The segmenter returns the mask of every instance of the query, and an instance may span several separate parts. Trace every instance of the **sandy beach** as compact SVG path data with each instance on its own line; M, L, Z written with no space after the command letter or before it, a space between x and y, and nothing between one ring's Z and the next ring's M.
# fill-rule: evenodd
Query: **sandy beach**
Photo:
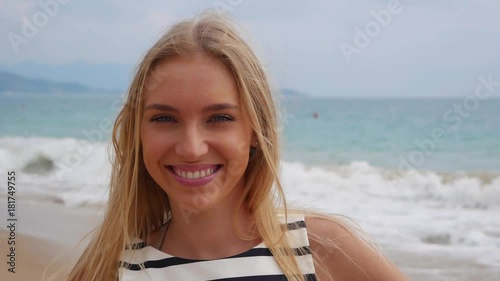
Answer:
M66 267L75 261L85 242L80 243L86 234L98 224L101 217L99 209L90 207L69 207L62 205L46 203L40 204L20 201L21 203L17 205L17 216L15 242L16 249L15 274L8 271L10 265L5 262L1 263L0 272L0 280L17 281L34 281L43 280L43 272L47 269L46 276L51 276L57 270ZM10 234L4 226L0 230L0 250L4 261L8 259L5 254L10 252L7 238Z
M77 250L76 246L89 231L98 224L101 216L96 207L70 207L50 203L40 204L24 202L18 206L18 222L16 232L16 273L8 272L8 263L2 262L0 270L0 279L11 281L21 280L26 281L33 281L42 280L43 273L51 261L53 261L47 271L47 276L63 266L70 264L78 254L82 247ZM392 249L384 248L383 250L404 272L411 276L413 280L431 281L438 280L469 280L496 281L500 275L500 269L485 267L465 258L456 257L446 252L420 253L414 253L406 252L401 249ZM0 247L4 262L8 248L6 228L2 227L0 234Z

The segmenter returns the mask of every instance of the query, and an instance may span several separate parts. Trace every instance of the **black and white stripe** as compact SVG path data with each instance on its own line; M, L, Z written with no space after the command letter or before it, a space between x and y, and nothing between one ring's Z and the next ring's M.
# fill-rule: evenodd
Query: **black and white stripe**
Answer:
M237 281L278 281L287 280L276 262L270 250L262 243L244 253L216 260L192 260L172 256L158 250L141 241L125 250L123 261L124 265L120 270L120 281L127 281L132 280L141 281L145 280L202 281L214 280ZM289 217L289 223L282 225L288 229L289 240L294 250L298 264L307 280L316 280L309 242L307 236L307 230L303 217Z

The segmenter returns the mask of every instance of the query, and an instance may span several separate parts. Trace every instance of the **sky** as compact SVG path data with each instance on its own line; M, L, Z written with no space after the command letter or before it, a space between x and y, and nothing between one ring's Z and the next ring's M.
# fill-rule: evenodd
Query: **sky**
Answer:
M26 71L26 64L37 64L41 76L45 69L71 67L92 68L94 73L101 78L98 86L127 88L127 78L145 51L174 23L209 9L232 16L240 24L266 68L274 85L296 89L314 96L370 97L374 96L421 97L462 97L472 93L478 83L478 77L492 75L494 81L500 81L500 0L472 0L347 0L313 1L281 0L272 1L258 0L206 0L194 1L160 0L143 1L95 0L0 0L0 64L5 69L17 69L21 72ZM121 66L120 70L127 73L122 80L111 75L107 78L104 66ZM91 74L83 72L71 78L74 82L84 81L94 86Z

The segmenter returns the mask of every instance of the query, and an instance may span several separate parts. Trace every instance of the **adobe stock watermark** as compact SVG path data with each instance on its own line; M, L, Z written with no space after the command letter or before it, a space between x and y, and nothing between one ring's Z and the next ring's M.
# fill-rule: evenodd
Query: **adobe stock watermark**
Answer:
M344 41L339 44L339 46L348 64L351 63L353 54L360 54L372 41L372 39L377 37L381 34L382 30L390 25L395 15L399 15L404 9L404 7L399 0L390 0L387 4L385 9L378 11L371 10L370 13L373 19L374 20L369 21L361 28L357 26L354 27L354 32L353 43L351 44Z
M243 0L216 0L213 2L213 6L217 14L224 14L228 12L231 12L243 2Z
M170 72L165 71L160 65L158 65L154 67L154 68L150 70L147 76L146 80L144 84L143 91L147 92L148 91L152 91L154 90L164 82L166 78L170 76Z
M56 162L57 171L56 176L59 181L63 181L63 175L82 165L87 157L89 157L94 150L96 145L106 142L108 139L107 134L112 130L115 120L109 117L103 117L94 129L84 129L80 131L84 137L84 139L78 141L77 145L71 147L67 147L65 157L60 161ZM110 106L110 112L119 113L123 107L139 107L144 98L144 92L156 89L169 75L169 73L164 71L159 67L157 66L149 72L145 82L143 86L142 95L135 95L130 97L128 92L118 96L117 98L113 100Z
M19 34L14 32L10 32L7 34L7 38L14 52L17 54L20 52L20 46L23 44L28 44L30 40L34 38L38 34L39 30L45 27L49 23L50 19L56 16L60 11L61 5L66 5L72 0L40 0L37 2L38 6L37 11L29 18L24 16L21 18L22 22L21 32Z
M198 214L211 204L213 199L215 199L225 189L227 189L231 177L238 177L245 173L249 162L245 161L249 159L250 144L242 141L238 146L236 153L236 158L232 159L224 166L222 168L226 174L224 177L218 177L214 179L211 185L207 186L207 188L197 189L192 190L193 194L192 201L188 204L180 204L179 208L182 216L186 224L191 223L191 217Z
M443 113L442 118L445 124L445 127L434 128L430 136L423 139L416 139L414 142L416 149L412 151L405 157L400 156L398 170L397 174L401 177L404 177L411 170L415 169L423 164L427 159L435 153L439 145L446 143L447 135L451 130L456 131L462 126L464 119L470 118L472 112L476 111L480 107L480 102L489 99L500 87L500 80L494 81L492 74L489 74L487 78L481 76L477 77L479 82L476 87L473 94L466 96L461 103L455 103Z
M108 132L113 128L114 120L109 117L104 117L99 122L98 127L90 130L84 129L80 131L85 138L78 141L76 145L66 149L65 157L62 160L55 163L57 170L55 175L60 182L64 181L63 175L70 171L77 168L84 163L85 159L91 155L94 150L96 145L100 143L104 143L108 139L107 136ZM120 96L112 101L110 108L111 112L118 112L122 109L124 101L126 102L127 95L120 95Z
M112 130L115 120L109 117L105 117L100 120L95 128L91 129L84 129L80 131L84 137L84 139L78 141L77 145L67 148L65 156L62 160L56 163L57 171L56 176L59 181L63 181L63 175L72 170L80 166L91 154L94 150L97 144L106 142L108 139L107 134ZM144 98L144 93L156 89L169 75L169 73L164 71L157 65L155 68L150 70L144 83L141 95L129 95L128 91L114 99L110 105L110 112L118 113L125 107L139 107Z

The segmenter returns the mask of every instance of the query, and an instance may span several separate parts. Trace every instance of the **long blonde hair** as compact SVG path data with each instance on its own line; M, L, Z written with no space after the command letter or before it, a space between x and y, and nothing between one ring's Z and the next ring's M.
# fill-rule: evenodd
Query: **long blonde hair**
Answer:
M114 125L112 139L115 154L113 161L108 205L102 225L97 229L94 237L69 275L68 280L99 280L117 280L119 261L125 248L132 245L133 238L144 238L157 227L163 223L166 215L170 214L167 195L155 182L148 173L143 162L140 135L140 129L144 92L150 87L154 87L161 74L155 73L155 67L161 62L177 56L188 56L201 52L219 60L231 71L238 86L241 102L248 112L253 130L258 140L259 148L246 170L245 196L240 204L250 209L255 218L257 234L268 246L288 280L305 280L295 259L295 255L288 241L284 237L284 231L277 215L279 211L284 209L286 215L286 204L278 175L278 170L280 159L280 146L277 108L263 67L250 47L238 33L235 25L229 18L215 14L205 13L195 18L179 22L167 31L144 56L138 67L128 92L128 97Z

